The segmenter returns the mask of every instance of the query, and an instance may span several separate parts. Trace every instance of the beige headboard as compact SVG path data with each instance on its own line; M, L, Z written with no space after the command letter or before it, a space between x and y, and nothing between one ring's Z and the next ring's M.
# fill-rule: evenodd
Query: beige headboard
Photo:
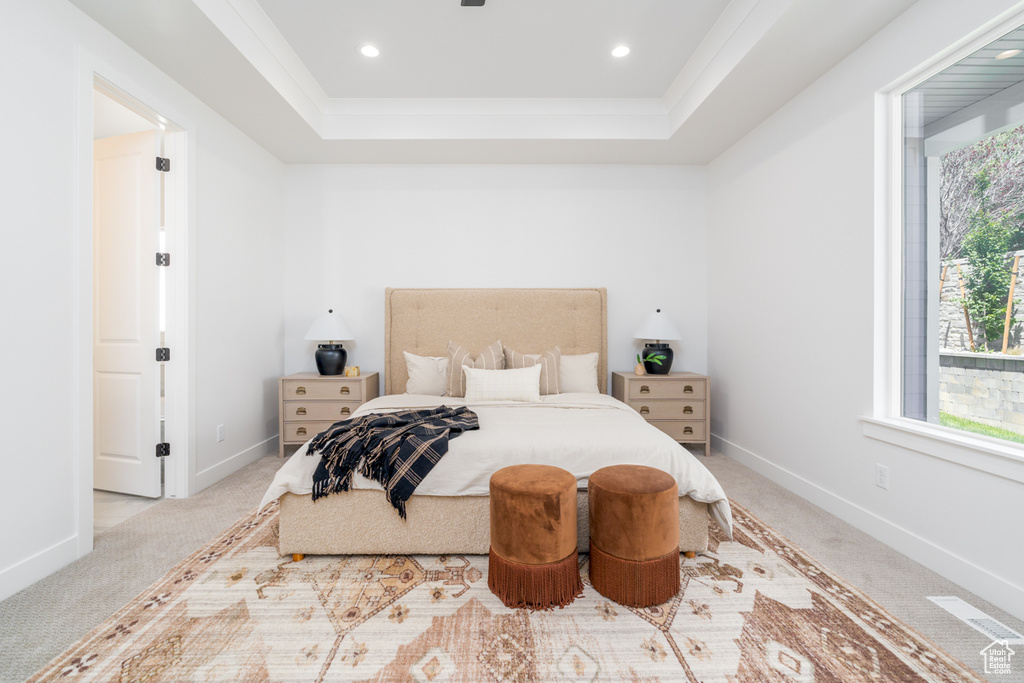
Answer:
M446 356L448 342L453 340L472 352L479 352L496 340L522 353L540 353L557 345L563 354L599 353L598 384L601 392L607 393L607 298L605 288L581 289L389 289L385 289L385 385L387 394L404 393L408 377L403 351L424 356Z

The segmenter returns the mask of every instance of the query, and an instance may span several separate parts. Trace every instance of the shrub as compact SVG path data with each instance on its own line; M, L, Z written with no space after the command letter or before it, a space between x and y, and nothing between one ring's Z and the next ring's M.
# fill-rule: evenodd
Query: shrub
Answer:
M987 191L990 185L988 169L984 169L975 175L975 195L978 205L970 218L970 228L963 241L962 252L970 267L965 279L966 300L962 303L966 305L973 323L984 333L984 345L987 350L1000 350L1005 320L1012 262L1011 252L1024 247L1024 213L1017 214L993 209ZM1018 321L1011 319L1011 325Z

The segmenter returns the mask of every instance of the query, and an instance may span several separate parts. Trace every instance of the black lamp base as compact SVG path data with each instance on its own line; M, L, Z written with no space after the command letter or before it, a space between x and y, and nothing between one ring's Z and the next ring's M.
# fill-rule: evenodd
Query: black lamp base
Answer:
M647 343L642 354L642 358L646 358L653 353L659 356L665 356L665 359L660 359L660 364L648 360L644 360L643 365L648 374L659 375L669 374L674 356L674 352L670 347L668 343Z
M341 375L344 371L347 359L347 353L341 344L320 344L315 354L317 369L321 375Z

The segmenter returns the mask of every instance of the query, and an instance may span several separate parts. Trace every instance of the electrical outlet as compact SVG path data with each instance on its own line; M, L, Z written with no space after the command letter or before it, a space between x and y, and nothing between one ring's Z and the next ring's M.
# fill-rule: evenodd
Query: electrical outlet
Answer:
M216 436L217 442L222 442L225 438L225 424L219 424L216 429Z
M880 464L876 464L876 477L875 482L878 487L888 491L889 488L889 467Z

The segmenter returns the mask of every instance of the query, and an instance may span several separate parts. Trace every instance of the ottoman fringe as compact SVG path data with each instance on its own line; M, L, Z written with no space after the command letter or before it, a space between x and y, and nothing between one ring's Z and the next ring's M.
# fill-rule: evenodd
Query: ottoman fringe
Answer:
M678 550L655 559L640 561L622 559L606 553L592 543L589 548L590 554L589 578L592 585L600 594L622 605L640 608L664 603L673 597L680 590L680 563Z
M536 610L548 610L556 606L560 608L570 604L583 594L583 585L579 574L578 554L576 550L563 560L543 565L530 565L512 562L489 550L488 588L508 607Z

